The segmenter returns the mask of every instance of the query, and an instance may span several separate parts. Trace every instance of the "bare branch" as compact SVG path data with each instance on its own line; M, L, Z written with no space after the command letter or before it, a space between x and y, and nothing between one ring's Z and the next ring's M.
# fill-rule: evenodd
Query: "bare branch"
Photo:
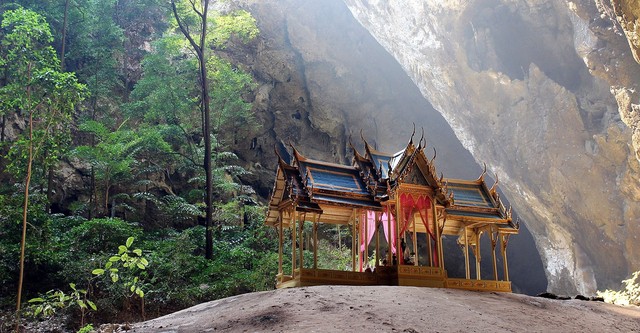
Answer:
M204 17L203 13L202 13L197 9L196 5L196 1L194 0L189 0L189 1L191 4L193 11L202 19ZM208 5L208 0L207 3ZM205 11L206 13L206 10Z
M193 38L192 37L188 29L185 25L181 20L178 14L176 4L175 5L175 0L172 0L171 3L174 16L178 24L180 29L192 46L196 51L196 53L200 53L201 51L201 46L197 44Z

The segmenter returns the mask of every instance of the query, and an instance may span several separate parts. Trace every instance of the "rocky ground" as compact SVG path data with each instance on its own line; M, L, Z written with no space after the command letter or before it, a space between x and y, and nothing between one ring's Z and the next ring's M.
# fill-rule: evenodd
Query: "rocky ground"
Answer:
M614 306L607 303L576 300L556 300L515 294L474 292L446 289L403 287L379 287L320 286L279 290L242 295L205 303L156 319L132 325L131 332L355 332L526 332L640 332L640 308Z

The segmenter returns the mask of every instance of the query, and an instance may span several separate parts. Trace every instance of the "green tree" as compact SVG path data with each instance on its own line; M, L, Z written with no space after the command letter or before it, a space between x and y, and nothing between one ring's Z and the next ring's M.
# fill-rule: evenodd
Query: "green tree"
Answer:
M97 210L99 215L109 215L109 202L113 195L112 190L115 186L132 180L143 159L138 157L145 152L147 162L153 156L170 154L172 150L170 146L162 137L158 128L144 128L136 130L127 129L124 122L114 131L110 131L106 126L97 121L87 120L80 125L80 130L93 134L97 141L94 145L79 146L74 149L73 156L82 159L90 164L95 175L96 183L101 185L102 193L102 204Z
M24 178L24 187L25 191L23 204L20 267L16 310L19 319L21 300L28 211L29 207L29 195L34 161L39 161L41 169L45 170L58 159L68 141L69 134L68 130L74 108L85 97L85 87L77 82L74 73L60 73L58 59L51 45L53 38L48 25L42 16L30 10L20 8L4 12L0 29L0 67L2 71L3 82L0 86L0 114L12 113L23 119L28 128L17 140L10 144L8 157L10 161L9 168L17 178ZM43 154L44 149L49 153Z
M205 257L210 260L213 256L213 171L212 162L212 137L215 133L211 123L211 110L212 106L211 91L217 91L218 85L210 89L211 78L208 73L210 69L210 50L211 44L221 46L234 35L240 35L247 38L251 38L258 34L255 26L255 21L247 20L247 14L238 14L239 20L233 18L223 19L219 16L209 23L209 0L171 0L171 5L177 27L187 40L197 59L200 96L199 104L201 112L202 126L202 135L204 143L205 197L205 222L206 226L205 245ZM248 23L249 28L245 25L234 25L236 21L243 23ZM215 33L207 34L213 26ZM223 114L219 112L216 116L220 118ZM220 107L220 105L214 105L213 108ZM220 90L219 95L225 92Z
M201 2L194 0L188 0L194 14L197 15L197 19L193 20L185 19L185 15L179 14L176 0L172 0L171 4L175 19L180 29L189 42L198 59L199 77L201 96L202 127L203 131L204 149L205 189L205 221L206 226L205 245L205 256L208 260L213 258L213 218L212 199L213 195L212 180L211 155L211 127L209 85L206 62L207 57L206 53L207 17L208 19L209 0L204 0ZM191 33L198 33L200 35L194 37ZM192 25L195 25L195 30L192 32Z

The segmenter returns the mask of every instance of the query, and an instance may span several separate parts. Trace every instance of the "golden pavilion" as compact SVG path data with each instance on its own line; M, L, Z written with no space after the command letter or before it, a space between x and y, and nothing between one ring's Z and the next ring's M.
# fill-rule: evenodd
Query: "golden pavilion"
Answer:
M292 146L292 154L281 143L276 149L278 160L275 183L270 200L265 223L276 228L279 240L277 288L319 285L388 285L436 287L505 292L511 292L506 253L509 236L518 233L518 225L512 222L511 209L506 209L497 192L498 179L490 188L485 182L486 169L477 180L449 179L437 174L434 163L436 151L430 160L425 153L426 142L421 139L417 146L413 142L413 135L406 147L398 153L389 154L375 150L364 140L365 151L364 156L349 142L354 155L352 165L343 165L315 160L305 157ZM318 257L318 228L324 224L349 230L351 255L350 263L343 267L320 267ZM448 257L443 248L443 238L453 238L463 253L465 276L450 278L446 271ZM492 252L492 271L482 272L480 247L482 237L487 234ZM475 261L475 276L471 276L470 257ZM282 267L286 255L287 265L287 271ZM498 253L502 264L498 265Z

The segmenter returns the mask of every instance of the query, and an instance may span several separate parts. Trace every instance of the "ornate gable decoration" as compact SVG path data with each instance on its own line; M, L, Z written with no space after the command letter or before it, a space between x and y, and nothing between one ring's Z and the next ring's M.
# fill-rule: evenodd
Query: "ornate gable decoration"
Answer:
M443 176L438 177L434 162L437 155L434 147L434 156L429 160L424 151L426 144L423 134L417 147L413 142L415 128L410 140L404 149L395 154L389 154L378 151L369 145L361 131L361 137L365 146L365 154L361 155L353 145L350 138L349 142L354 154L353 165L359 172L361 178L371 195L382 200L396 190L400 184L405 183L423 186L432 188L438 201L448 207L453 201L452 193L448 191L446 182L443 181Z
M419 168L412 168L405 177L404 182L406 183L424 186L429 186L429 184L427 180L423 174L419 170Z

